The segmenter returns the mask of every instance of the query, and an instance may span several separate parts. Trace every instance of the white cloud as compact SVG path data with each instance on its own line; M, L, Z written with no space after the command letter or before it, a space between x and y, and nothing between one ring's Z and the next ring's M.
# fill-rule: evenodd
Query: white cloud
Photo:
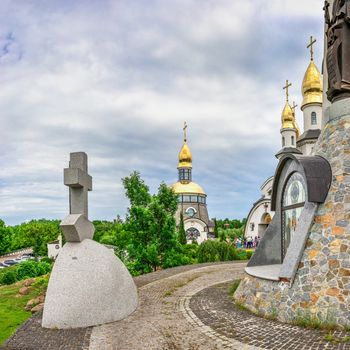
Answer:
M90 172L94 178L94 190L90 196L90 213L93 218L111 218L124 213L127 205L120 179L135 169L140 171L154 191L162 180L170 183L176 180L177 153L181 145L183 121L187 119L189 140L194 158L194 178L207 190L209 210L212 216L243 217L259 193L259 184L273 172L276 162L272 155L280 148L280 114L283 107L283 83L287 78L293 81L292 98L300 103L300 85L308 60L305 44L309 34L322 36L322 4L314 0L299 5L294 1L241 1L179 0L170 2L158 1L103 1L77 2L61 1L45 2L40 0L32 2L3 1L0 17L0 70L2 85L0 91L1 129L0 146L0 217L12 223L35 217L62 217L67 209L67 190L62 183L62 168L68 165L68 152L82 150L89 154ZM320 59L322 50L320 44L315 55Z

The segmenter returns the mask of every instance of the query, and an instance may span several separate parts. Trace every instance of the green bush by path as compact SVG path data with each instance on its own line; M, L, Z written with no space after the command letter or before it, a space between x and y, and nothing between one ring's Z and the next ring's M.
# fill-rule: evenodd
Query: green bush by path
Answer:
M234 246L226 242L222 242L215 240L209 240L204 242L199 246L198 251L198 263L213 262L221 261L242 260L247 260L247 255L244 250L236 250Z
M0 275L0 285L9 285L21 280L28 278L41 276L51 272L52 266L49 262L43 261L28 260L19 264L14 266L4 269Z

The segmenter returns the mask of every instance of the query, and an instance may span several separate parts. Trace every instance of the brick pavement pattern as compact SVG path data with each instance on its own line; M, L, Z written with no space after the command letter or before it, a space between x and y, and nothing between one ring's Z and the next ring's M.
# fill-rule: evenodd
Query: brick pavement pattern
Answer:
M228 292L231 283L222 283L205 289L191 297L185 308L190 320L194 326L204 329L205 333L222 340L222 348L235 349L267 349L284 350L288 349L293 350L319 350L323 349L334 350L350 350L350 343L345 337L349 336L349 333L342 331L334 331L330 333L333 337L334 341L327 341L323 338L330 332L312 329L307 329L291 325L265 319L255 315L248 311L238 308L233 304ZM245 344L245 347L239 346L237 340ZM337 342L345 338L347 342Z
M222 348L220 342L207 336L195 329L185 318L180 301L190 293L199 291L205 288L226 281L231 281L243 275L243 268L246 263L227 263L203 267L190 271L183 272L148 284L139 289L139 297L140 303L139 307L132 315L125 319L115 323L94 327L90 339L90 350L125 350L130 349L137 350L141 349L158 350L176 350L180 349L197 350L217 350Z

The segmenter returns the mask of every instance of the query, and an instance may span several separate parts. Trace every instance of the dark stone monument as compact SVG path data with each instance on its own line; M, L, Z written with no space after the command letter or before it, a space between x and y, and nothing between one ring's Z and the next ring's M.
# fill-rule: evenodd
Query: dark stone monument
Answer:
M326 55L329 87L327 93L328 99L333 102L350 96L350 0L335 0L331 12L329 2L325 0L325 19L327 27L327 51Z

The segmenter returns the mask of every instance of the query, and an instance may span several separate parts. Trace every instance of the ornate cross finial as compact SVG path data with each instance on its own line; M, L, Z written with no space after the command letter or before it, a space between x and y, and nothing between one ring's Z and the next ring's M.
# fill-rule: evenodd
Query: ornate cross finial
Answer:
M314 38L311 36L310 37L310 42L307 46L307 48L310 48L310 52L311 60L313 60L313 55L314 53L313 48L313 44L316 43L316 39L312 39Z
M188 141L187 140L187 135L186 134L187 124L185 120L183 129L184 133L184 142Z
M293 101L293 104L291 108L292 108L293 114L294 116L295 114L295 110L298 105L294 102L296 101Z
M292 84L288 82L290 81L286 80L286 84L283 88L285 91L286 89L286 100L288 103L289 95L289 87L293 85Z

